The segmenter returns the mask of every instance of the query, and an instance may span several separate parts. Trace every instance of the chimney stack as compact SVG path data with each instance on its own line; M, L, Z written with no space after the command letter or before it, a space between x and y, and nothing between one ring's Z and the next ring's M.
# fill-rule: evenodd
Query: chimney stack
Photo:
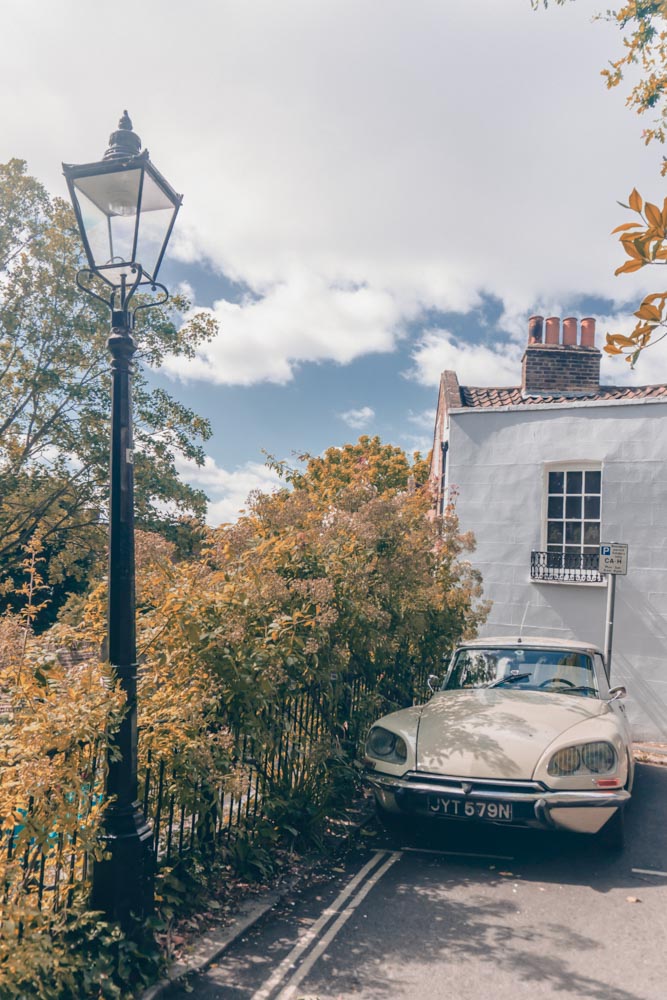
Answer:
M595 318L582 319L579 332L579 323L575 317L568 317L563 320L561 341L561 322L559 317L548 317L545 324L542 316L534 316L529 318L528 331L528 341L522 364L522 393L529 396L552 396L556 395L575 396L591 395L599 390L601 352L595 346ZM542 337L543 323L545 327L544 343Z

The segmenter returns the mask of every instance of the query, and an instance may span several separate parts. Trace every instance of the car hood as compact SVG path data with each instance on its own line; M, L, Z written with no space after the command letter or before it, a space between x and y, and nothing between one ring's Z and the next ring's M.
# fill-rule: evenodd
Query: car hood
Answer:
M537 691L518 691L505 688L438 692L424 707L419 722L416 752L417 770L465 777L530 780L540 758L549 745L564 732L577 724L609 712L609 706L598 699Z

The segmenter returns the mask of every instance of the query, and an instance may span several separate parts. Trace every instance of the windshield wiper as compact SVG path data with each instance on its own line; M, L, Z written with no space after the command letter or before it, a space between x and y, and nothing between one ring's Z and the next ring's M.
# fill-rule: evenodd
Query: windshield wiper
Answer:
M530 678L532 676L532 672L523 672L521 673L514 673L503 677L494 681L487 685L488 688L492 688L507 683L513 683L517 681Z

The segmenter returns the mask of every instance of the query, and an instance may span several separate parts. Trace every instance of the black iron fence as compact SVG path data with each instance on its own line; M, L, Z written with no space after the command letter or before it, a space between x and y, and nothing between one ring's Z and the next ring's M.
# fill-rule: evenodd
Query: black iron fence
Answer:
M597 549L595 553L576 553L535 551L531 551L531 579L545 581L583 583L596 583L603 582L604 577L598 570L599 557Z
M232 759L230 773L216 783L197 773L190 773L178 750L157 760L149 751L140 784L140 795L145 813L151 819L154 853L158 866L169 865L194 850L215 853L219 845L241 831L250 835L265 815L276 788L291 791L307 780L317 780L318 748L326 755L333 747L352 757L372 722L387 711L427 698L427 667L417 672L407 666L402 678L400 672L371 681L362 677L332 678L328 685L315 685L285 696L280 703L261 713L252 728L232 727ZM0 823L0 926L19 899L40 910L56 911L71 905L76 889L84 886L88 878L91 860L74 822L69 824L69 834L55 828L47 835L37 821L38 805L31 799L13 820ZM94 807L102 804L105 792L102 772L90 747L81 748L79 793L71 808L82 825Z

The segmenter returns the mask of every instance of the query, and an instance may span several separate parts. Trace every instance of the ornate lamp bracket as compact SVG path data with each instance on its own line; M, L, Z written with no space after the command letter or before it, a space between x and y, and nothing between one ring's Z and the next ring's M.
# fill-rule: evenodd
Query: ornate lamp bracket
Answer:
M110 288L108 298L94 290L89 284L99 275L93 270L89 268L83 268L76 274L76 283L79 288L91 297L104 304L111 310L113 317L112 326L124 326L130 329L134 328L136 317L139 312L165 304L169 298L168 288L159 282L142 282L144 273L140 265L133 265L132 270L133 278L131 282L123 280L121 286ZM130 311L127 306L137 290L141 285L145 285L154 293L159 290L161 296L153 300L142 302Z
M152 282L148 284L152 292L161 291L160 297L151 301L143 302L136 306L132 311L132 326L134 326L137 314L143 310L147 310L165 304L169 299L169 291L163 284L156 282Z

